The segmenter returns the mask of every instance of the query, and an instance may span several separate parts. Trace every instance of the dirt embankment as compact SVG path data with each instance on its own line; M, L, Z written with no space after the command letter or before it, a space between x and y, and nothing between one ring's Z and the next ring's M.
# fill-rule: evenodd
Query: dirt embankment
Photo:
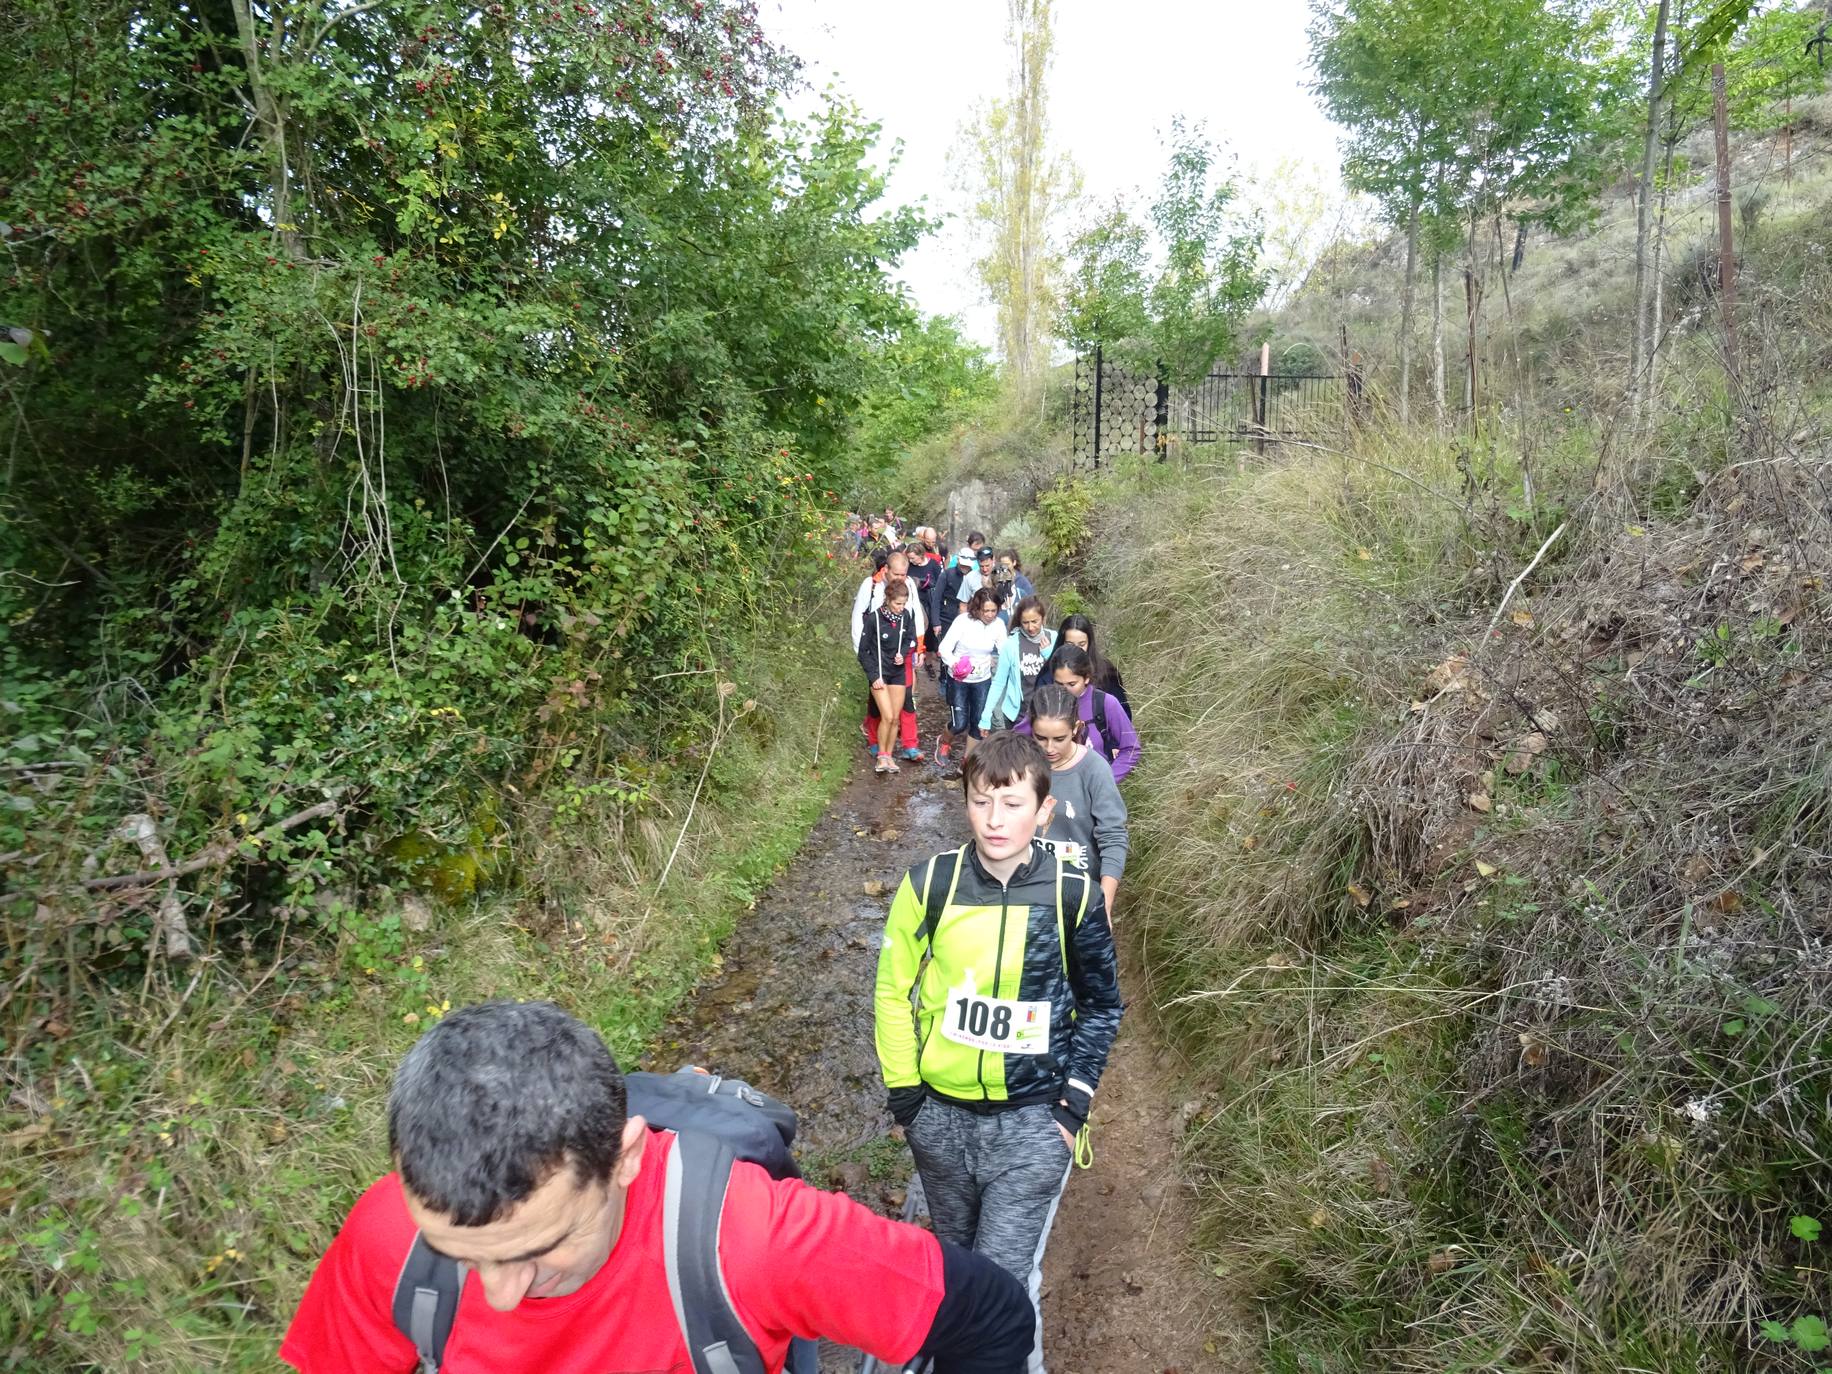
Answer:
M799 1147L808 1174L891 1216L902 1206L912 1166L884 1107L872 1036L872 989L880 933L891 891L912 862L966 839L957 785L927 764L907 764L895 778L874 777L854 726L837 744L859 754L854 775L810 837L804 849L726 945L717 974L701 987L658 1041L648 1066L664 1068L691 1061L743 1078L795 1105L803 1125ZM1045 1265L1046 1352L1054 1374L1122 1374L1246 1369L1247 1361L1228 1352L1238 1323L1190 1247L1193 1209L1178 1167L1175 1140L1183 1115L1166 1055L1142 1016L1127 1018L1094 1111L1096 1163L1073 1177L1056 1223ZM857 1356L828 1349L821 1367L830 1374L855 1369ZM924 683L924 726L932 726L939 709Z

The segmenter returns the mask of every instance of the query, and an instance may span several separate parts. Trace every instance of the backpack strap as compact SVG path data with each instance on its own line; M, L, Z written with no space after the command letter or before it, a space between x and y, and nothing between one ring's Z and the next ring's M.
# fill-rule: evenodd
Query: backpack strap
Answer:
M1057 863L1056 880L1056 915L1059 950L1064 976L1068 975L1068 935L1071 930L1078 930L1086 914L1091 896L1092 876L1087 872L1067 872L1069 866L1060 854L1052 851ZM1064 876L1081 879L1081 893L1073 925L1069 926L1064 917L1065 907Z
M420 1359L419 1374L438 1374L453 1325L464 1278L456 1260L435 1252L418 1232L402 1268L393 1297L392 1312L395 1325L414 1345Z
M955 895L961 870L965 861L966 845L957 849L931 857L923 889L925 915L916 932L917 939L928 941L932 954L933 942L942 917Z
M723 1141L709 1133L677 1131L667 1164L664 1192L663 1240L667 1283L675 1314L687 1346L695 1374L768 1374L754 1340L735 1312L720 1266L718 1244L722 1214L735 1156Z

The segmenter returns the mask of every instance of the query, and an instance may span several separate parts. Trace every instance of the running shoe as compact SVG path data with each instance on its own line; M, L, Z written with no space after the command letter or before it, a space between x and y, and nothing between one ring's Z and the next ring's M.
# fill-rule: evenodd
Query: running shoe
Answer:
M935 752L935 760L939 766L946 768L952 761L952 747L946 743L939 743Z
M899 750L895 757L904 761L917 762L924 761L926 757L925 753L919 747L911 746Z

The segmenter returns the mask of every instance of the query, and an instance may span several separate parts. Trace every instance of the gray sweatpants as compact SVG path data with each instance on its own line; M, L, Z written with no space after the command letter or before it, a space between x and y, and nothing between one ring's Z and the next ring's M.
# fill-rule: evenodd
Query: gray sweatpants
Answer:
M1046 1243L1071 1166L1071 1152L1046 1105L1027 1106L985 1115L930 1098L906 1133L924 1187L935 1235L982 1253L1026 1284L1038 1317L1029 1369L1032 1374L1042 1374L1041 1265Z

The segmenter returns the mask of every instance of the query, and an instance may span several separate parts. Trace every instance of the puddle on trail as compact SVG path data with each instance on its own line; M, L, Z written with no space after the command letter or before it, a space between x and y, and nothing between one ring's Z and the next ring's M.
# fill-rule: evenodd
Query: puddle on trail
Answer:
M933 852L960 844L967 834L956 781L946 780L929 764L904 764L902 773L885 779L872 774L861 749L853 775L790 866L765 893L724 945L722 971L699 986L655 1040L645 1066L665 1071L689 1062L743 1079L793 1105L801 1122L797 1152L809 1161L854 1160L851 1192L870 1204L885 1205L857 1176L856 1156L890 1129L873 1042L872 994L879 942L891 895L907 868ZM887 1179L886 1193L903 1185Z

